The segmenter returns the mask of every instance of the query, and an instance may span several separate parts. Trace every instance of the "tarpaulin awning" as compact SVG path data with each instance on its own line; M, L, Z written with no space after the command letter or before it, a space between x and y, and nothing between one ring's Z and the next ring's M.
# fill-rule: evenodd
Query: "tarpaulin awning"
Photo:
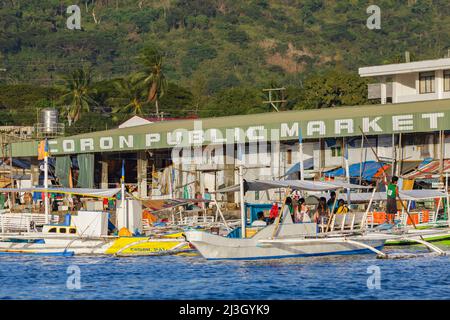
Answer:
M301 166L301 162L299 162L295 164L290 168L288 170L283 177L300 172ZM314 158L310 158L303 161L305 171L306 170L308 170L313 169L314 165Z
M425 165L421 166L416 170L408 174L403 176L403 178L408 179L430 179L440 174L441 167L440 165L440 161L438 160L434 160ZM443 173L450 173L450 159L446 159L443 163Z
M284 188L290 188L294 190L315 191L315 192L335 190L345 188L355 189L364 188L371 188L369 187L356 185L352 184L348 184L344 182L334 182L326 181L328 182L301 180L269 180L265 181L261 180L254 180L250 181L245 181L247 187L247 191L263 191L271 189ZM235 185L230 187L228 187L215 191L219 193L236 192L240 192L240 185Z
M443 198L448 197L446 193L441 191L425 189L417 190L401 190L399 195L401 200L428 200L438 198ZM369 202L373 194L373 201L386 201L387 197L386 192L375 192L374 194L371 192L366 192L362 193L350 193L350 200L355 203L360 202ZM346 193L342 193L338 195L338 199L348 200ZM329 198L329 194L317 194L313 196L318 198L321 197Z
M107 189L101 189L79 188L49 188L45 189L45 188L34 187L32 188L0 188L0 192L45 192L52 193L69 194L73 194L92 197L106 198L110 198L114 196L121 191L121 188Z
M351 178L359 178L362 168L362 179L370 181L375 178L383 175L383 171L387 171L391 165L385 164L381 164L375 161L368 161L366 162L353 164L349 166L349 172ZM341 168L326 172L323 174L327 177L346 176L346 172L345 168Z
M142 205L146 208L150 210L154 213L160 211L162 211L170 209L189 204L194 203L212 202L212 200L210 199L159 199L157 200L144 200L142 201Z

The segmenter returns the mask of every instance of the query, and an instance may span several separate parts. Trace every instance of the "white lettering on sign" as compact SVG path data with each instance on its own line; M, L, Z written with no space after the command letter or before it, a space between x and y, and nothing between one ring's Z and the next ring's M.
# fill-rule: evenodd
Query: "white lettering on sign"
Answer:
M324 121L309 121L307 125L307 135L310 136L315 135L313 134L317 132L320 135L325 135L326 133L326 127Z
M52 145L57 145L58 143L58 141L56 140L50 140L48 141L49 147ZM58 149L54 148L55 149L51 148L50 149L50 154L53 153L57 153L59 152Z
M290 129L287 123L282 123L281 126L281 131L280 136L283 137L298 137L299 133L299 128L298 123L294 123Z
M399 116L394 116L392 117L393 125L393 131L408 131L413 130L414 126L413 125L413 115L403 115Z
M170 145L176 145L182 143L183 137L183 132L181 131L177 131L175 132L171 132L167 133L167 144Z
M372 120L369 119L371 118L363 118L363 129L364 133L369 133L371 128L374 132L383 132L383 131L377 122L381 119L381 117L377 117Z
M88 138L86 139L80 139L80 151L93 151L94 149L94 140L92 138Z
M437 129L438 127L438 118L442 118L445 116L444 113L429 113L427 114L422 114L422 118L425 119L429 119L430 123L430 129Z
M226 142L226 138L223 138L222 133L220 130L216 129L211 129L210 132L210 138L212 143L224 143Z
M146 147L148 147L152 146L152 144L160 141L160 134L156 133L152 133L150 134L146 134L145 139L146 143Z
M113 138L111 137L101 137L99 141L100 149L104 150L108 150L113 148Z
M354 124L353 119L343 119L341 120L335 120L335 134L341 134L341 130L347 130L347 133L352 134L354 131Z
M133 135L128 135L128 137L123 136L119 136L119 148L124 149L126 144L127 149L128 148L133 148L134 144L134 139Z
M263 126L252 126L254 127L249 127L247 130L247 136L249 141L260 141L265 139L265 135L263 134L257 135L257 132L261 132L264 133L265 127Z
M63 140L62 146L63 148L63 152L67 153L74 152L75 152L75 141L73 140Z
M189 132L189 144L191 144L198 145L203 144L204 140L203 135L203 131L201 130L194 130Z

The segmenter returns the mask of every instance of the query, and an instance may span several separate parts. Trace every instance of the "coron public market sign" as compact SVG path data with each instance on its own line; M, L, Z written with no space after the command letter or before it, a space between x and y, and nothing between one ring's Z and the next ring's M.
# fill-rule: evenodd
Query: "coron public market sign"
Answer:
M305 139L328 137L357 136L361 134L360 128L368 135L375 135L395 133L422 132L450 129L450 109L449 112L438 112L352 118L300 121L261 124L256 126L238 127L204 128L202 120L194 121L194 130L178 129L168 132L155 132L151 124L147 126L148 132L142 132L142 127L116 130L114 134L109 135L107 130L103 136L101 132L93 133L93 137L71 137L49 140L50 153L54 155L62 154L119 151L168 148L214 144L229 144L258 141L296 140L300 135Z

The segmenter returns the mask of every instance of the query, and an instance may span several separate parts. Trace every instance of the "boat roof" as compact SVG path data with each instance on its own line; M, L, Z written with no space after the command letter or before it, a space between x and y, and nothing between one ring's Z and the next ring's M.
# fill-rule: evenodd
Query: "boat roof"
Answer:
M44 188L35 187L31 188L0 188L0 192L20 192L18 193L25 192L43 192L52 193L69 194L73 194L87 196L105 198L110 198L114 196L122 190L120 188L108 189L101 189L79 188Z
M328 181L324 182L320 181L296 180L247 180L248 191L263 191L271 189L286 188L290 188L294 190L315 191L328 191L340 189L371 189L371 186L362 186L348 183L341 181ZM218 193L237 192L241 189L239 185L235 185L233 186L224 188L216 191Z

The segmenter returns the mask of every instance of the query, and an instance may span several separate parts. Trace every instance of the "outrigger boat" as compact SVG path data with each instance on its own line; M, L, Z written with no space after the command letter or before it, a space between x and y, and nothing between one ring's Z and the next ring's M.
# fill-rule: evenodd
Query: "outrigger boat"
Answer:
M117 255L115 256L176 254L193 251L182 236L181 232L146 236L130 234L126 236L108 234L108 213L100 211L81 211L76 215L68 215L64 224L50 223L42 223L42 220L57 222L57 216L37 214L20 213L0 214L0 226L3 230L0 234L0 254L30 254L67 256L84 254L93 255ZM0 189L3 192L39 192L65 194L75 194L93 197L103 197L110 198L116 195L122 189L103 189L51 188L47 189L37 188L29 188L27 189ZM142 222L140 202L132 200L122 201L117 211L120 224L134 231L134 227ZM5 227L12 218L25 224L26 232L5 232ZM41 220L42 230L37 232L36 228L39 224Z
M328 182L298 181L243 181L242 176L240 185L221 190L223 192L233 192L240 191L241 197L241 216L242 222L240 238L223 237L198 231L190 231L185 233L187 240L201 253L204 258L212 260L245 260L289 258L334 255L348 255L374 253L381 257L388 257L382 251L386 241L405 240L423 244L436 253L442 255L444 251L420 238L420 235L406 232L402 234L396 234L388 232L369 230L367 223L367 218L369 214L370 206L357 218L357 214L353 213L352 220L353 222L349 230L336 230L333 226L336 221L334 214L326 225L313 223L293 223L288 210L284 210L284 202L281 212L274 224L263 227L250 237L246 237L247 219L244 209L243 190L251 191L261 191L276 188L283 188L304 191L324 192L334 190L368 188L336 181ZM429 230L421 233L431 235L443 231ZM375 192L375 188L371 194L370 204L372 203ZM355 226L355 220L359 220L359 224Z

